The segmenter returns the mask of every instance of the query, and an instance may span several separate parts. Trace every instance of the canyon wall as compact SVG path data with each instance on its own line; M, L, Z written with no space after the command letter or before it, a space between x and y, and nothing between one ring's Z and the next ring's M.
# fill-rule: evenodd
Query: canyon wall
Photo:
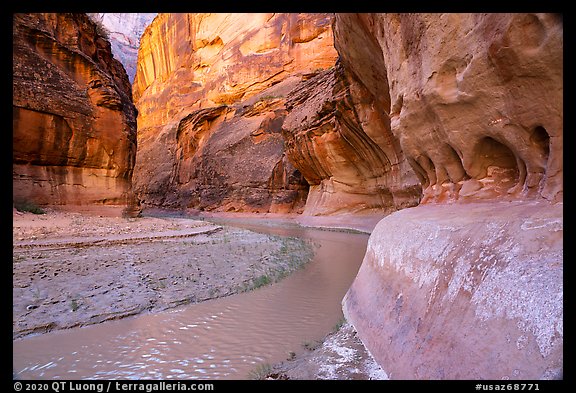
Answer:
M140 38L146 27L150 24L158 13L91 13L87 15L100 24L107 30L107 34L111 43L112 52L115 58L121 62L125 69L130 82L133 82L136 72L138 49L140 45Z
M380 134L392 134L423 187L421 205L393 213L381 220L372 233L364 261L343 302L344 313L376 360L392 379L538 379L563 378L563 163L563 36L562 17L548 14L336 14L334 28L335 44L343 67L375 97L381 97L371 105L389 120L389 128L381 128Z
M490 199L543 198L552 201L562 201L563 91L562 18L552 14L336 14L335 45L345 66L374 94L390 97L384 108L389 115L391 132L398 138L403 152L419 177L423 187L423 202ZM366 52L367 42L375 49Z
M369 350L392 379L530 379L562 377L563 357L563 28L561 15L542 14L159 14L142 35L132 93L138 109L138 133L128 77L120 63L112 58L110 43L98 35L96 25L83 14L15 14L13 21L13 199L59 204L124 203L131 197L131 185L144 207L167 207L219 211L274 213L302 212L307 216L387 215L373 230L364 262L343 302L344 312Z
M362 341L391 379L477 379L562 379L563 365L563 225L561 204L551 205L537 202L495 201L464 204L427 204L399 211L384 218L371 233L367 252L357 277L343 301L346 318L355 326Z
M304 216L351 215L375 215L381 217L399 209L417 205L421 197L421 186L419 180L406 159L395 136L391 133L389 119L384 108L386 100L382 95L373 94L351 73L339 61L335 67L299 84L288 96L288 114L283 125L283 132L286 142L286 154L311 185L304 212Z
M136 111L131 99L131 87L124 69L112 56L109 42L98 35L95 24L84 14L38 14L13 14L13 201L26 201L44 204L125 204L130 193L132 171L136 154Z
M286 114L287 95L299 82L333 66L336 59L331 26L332 16L327 14L159 14L143 34L138 57L138 65L133 91L138 112L138 153L133 184L143 206L154 206L198 209L212 211L261 212L297 212L302 210L308 193L308 183L287 157L281 130Z

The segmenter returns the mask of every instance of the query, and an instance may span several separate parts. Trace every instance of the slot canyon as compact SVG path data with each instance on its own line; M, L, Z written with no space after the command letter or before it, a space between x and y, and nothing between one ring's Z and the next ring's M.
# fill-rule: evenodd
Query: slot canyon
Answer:
M160 310L245 291L241 278L255 287L259 272L225 279L235 289L205 292L185 302L173 291L153 301L135 299L119 312L73 299L56 322L38 312L49 300L50 286L35 287L24 265L33 261L36 250L71 251L115 245L134 248L110 257L128 261L147 244L169 240L221 236L222 247L244 240L242 253L272 251L266 263L284 263L278 279L302 261L289 265L291 252L309 255L308 246L247 231L233 230L217 220L279 219L302 228L368 233L366 248L337 305L359 341L388 379L449 380L522 380L563 379L563 22L561 14L380 13L366 14L325 13L13 14L13 139L14 269L27 284L14 284L14 340L28 340L24 336L103 322L149 310ZM61 227L40 232L15 225L25 217L41 218L21 211L24 204L68 215L94 210L101 229L78 241L73 216ZM177 272L183 250L175 246L160 263ZM82 277L104 277L107 266L86 264L77 270ZM114 235L124 224L137 225L151 219L155 230L133 229ZM191 224L161 220L168 214L198 218ZM130 280L134 272L125 265L109 273ZM192 283L170 278L174 288ZM65 243L54 230L69 231ZM126 284L117 291L141 290ZM212 250L204 258L225 255Z

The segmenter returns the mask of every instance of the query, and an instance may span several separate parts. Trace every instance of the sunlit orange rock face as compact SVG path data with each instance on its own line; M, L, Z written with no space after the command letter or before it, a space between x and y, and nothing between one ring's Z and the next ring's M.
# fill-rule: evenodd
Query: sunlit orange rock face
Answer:
M353 73L374 96L384 96L384 110L389 114L391 132L399 141L401 149L420 179L423 189L422 203L506 199L544 198L550 201L562 201L563 91L562 19L559 15L550 14L337 14L335 26L335 44L345 67Z
M112 58L109 42L98 36L93 23L83 14L14 14L13 20L13 200L24 200L44 204L124 204L130 191L132 171L136 152L136 112L131 100L130 84L122 65Z
M310 216L345 214L377 214L384 215L402 208L418 205L421 195L421 185L416 175L405 158L397 139L391 132L389 119L384 109L385 101L380 95L374 95L338 62L335 67L299 84L289 95L288 106L289 113L283 125L283 134L286 140L286 150L289 157L310 184L310 189L304 214Z
M286 156L281 130L286 114L286 96L300 81L334 65L337 55L333 45L331 24L333 16L326 14L160 14L142 35L133 92L138 112L138 154L134 176L134 188L144 206L179 207L218 211L271 212L302 212L308 190L308 183Z
M364 261L343 302L344 313L366 346L391 379L557 379L563 376L563 163L563 27L560 15L546 14L336 14L334 28L335 44L343 67L369 92L364 105L389 118L389 127L380 127L380 135L391 134L419 180L423 191L420 206L392 213L380 221L372 232Z

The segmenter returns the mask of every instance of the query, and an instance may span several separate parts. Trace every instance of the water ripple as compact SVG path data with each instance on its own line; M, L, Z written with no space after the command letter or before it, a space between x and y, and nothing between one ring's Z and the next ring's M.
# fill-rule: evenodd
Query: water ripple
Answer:
M272 363L285 360L289 352L301 349L304 342L319 339L329 332L341 316L341 300L356 274L363 257L368 236L344 233L296 229L291 229L290 236L305 235L323 245L316 252L315 258L306 267L278 283L245 293L195 304L155 314L147 314L80 328L54 332L14 341L13 364L19 378L62 378L69 379L86 378L103 379L244 378L257 365L264 362Z

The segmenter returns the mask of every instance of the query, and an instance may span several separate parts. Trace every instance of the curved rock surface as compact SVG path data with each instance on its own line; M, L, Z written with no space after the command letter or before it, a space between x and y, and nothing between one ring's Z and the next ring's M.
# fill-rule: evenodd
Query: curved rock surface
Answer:
M357 78L374 97L383 97L371 106L389 115L391 132L423 186L422 205L390 214L373 231L362 267L343 302L345 312L370 352L392 379L562 379L563 347L563 251L562 230L563 168L562 159L563 137L563 36L562 17L547 14L337 14L334 26L335 43L343 67Z
M563 231L562 204L550 205L546 202L491 202L484 203L449 205L424 205L396 212L382 219L371 234L366 255L357 277L344 300L345 316L356 328L360 338L391 379L554 379L562 376L563 354Z
M287 155L311 186L303 215L310 216L345 214L386 214L399 209L417 205L421 195L421 187L418 179L406 160L397 139L390 131L389 119L384 111L378 110L383 104L339 63L335 67L299 84L288 96L287 108L288 114L283 125L283 134L286 140Z
M563 91L563 30L561 17L553 14L337 14L334 30L336 47L344 65L376 96L383 96L384 108L389 115L391 131L399 141L402 150L419 177L424 189L423 202L491 199L544 198L551 201L562 201Z
M333 65L336 59L331 27L332 16L325 14L159 14L142 36L137 71L133 89L138 112L138 156L134 177L134 187L144 206L164 206L222 211L283 212L301 211L306 199L308 185L284 154L284 143L280 130L286 114L286 95L299 81Z
M136 111L131 99L130 83L122 65L111 56L110 43L97 34L95 24L84 14L13 14L13 199L45 204L125 204L130 193L132 172L136 153Z

